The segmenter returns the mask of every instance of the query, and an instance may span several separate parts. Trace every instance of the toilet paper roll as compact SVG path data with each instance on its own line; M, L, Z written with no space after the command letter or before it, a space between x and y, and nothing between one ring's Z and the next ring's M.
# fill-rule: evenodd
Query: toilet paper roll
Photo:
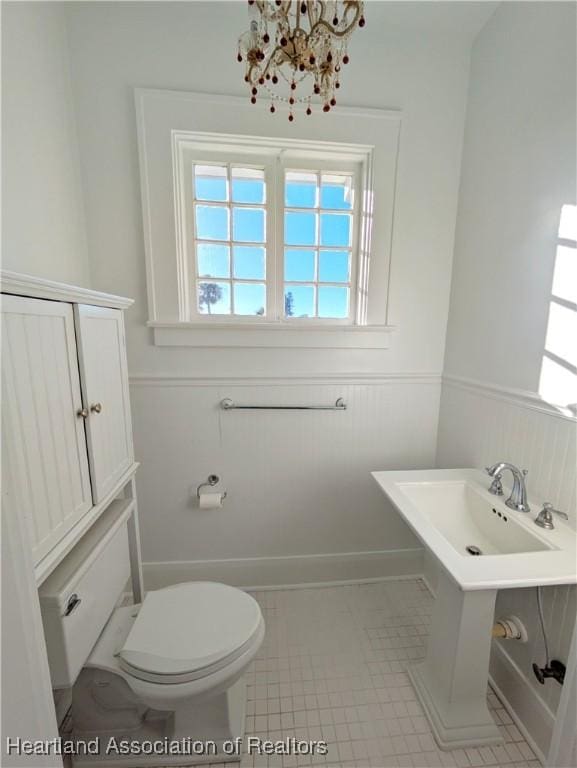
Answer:
M200 493L199 504L200 509L210 509L221 508L223 503L223 494L219 492L215 492L211 493Z

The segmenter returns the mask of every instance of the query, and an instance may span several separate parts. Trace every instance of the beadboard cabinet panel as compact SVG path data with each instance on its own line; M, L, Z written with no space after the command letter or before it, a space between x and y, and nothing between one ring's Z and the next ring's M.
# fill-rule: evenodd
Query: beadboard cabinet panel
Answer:
M87 442L94 504L100 502L116 484L133 462L133 450L123 318L121 310L78 304L74 306L83 397L89 415L86 420Z
M87 457L84 419L77 414L82 408L72 305L66 303L5 295L2 300L2 335L3 357L2 373L3 399L3 450L8 452L22 502L21 513L25 518L30 537L34 563L39 562L92 507L91 489Z

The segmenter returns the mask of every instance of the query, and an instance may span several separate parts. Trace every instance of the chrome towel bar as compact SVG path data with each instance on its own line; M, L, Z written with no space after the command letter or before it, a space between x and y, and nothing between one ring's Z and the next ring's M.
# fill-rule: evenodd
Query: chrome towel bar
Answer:
M334 405L250 405L236 404L232 399L228 398L221 400L220 407L224 410L308 410L341 411L346 410L347 406L343 398L339 396Z

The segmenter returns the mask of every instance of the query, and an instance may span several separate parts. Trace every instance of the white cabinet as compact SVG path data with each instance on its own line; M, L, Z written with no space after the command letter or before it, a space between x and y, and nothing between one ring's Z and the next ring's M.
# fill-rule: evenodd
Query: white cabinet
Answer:
M4 295L2 303L2 413L2 428L3 454L8 455L11 475L9 485L15 495L19 514L25 518L35 563L42 559L83 516L92 507L92 503L85 435L84 419L77 415L82 406L72 305L65 303Z
M86 411L86 432L94 503L99 503L114 487L120 478L133 463L133 452L123 318L121 310L87 305L75 305L75 313L83 398Z
M4 272L2 278L2 460L3 502L25 523L29 536L36 577L40 583L119 495L135 499L133 479L136 467L133 454L123 316L122 311L133 302L126 299ZM131 555L134 563L138 558L136 512L131 520Z

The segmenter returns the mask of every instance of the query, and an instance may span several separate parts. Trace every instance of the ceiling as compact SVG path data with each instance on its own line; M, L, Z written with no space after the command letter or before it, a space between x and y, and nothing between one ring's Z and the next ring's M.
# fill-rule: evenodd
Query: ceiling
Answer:
M367 29L371 27L386 39L393 37L421 37L426 36L432 39L454 40L470 46L478 33L498 7L499 2L456 0L450 1L427 0L423 1L405 0L390 2L383 0L366 0L365 5L365 13L367 20Z

